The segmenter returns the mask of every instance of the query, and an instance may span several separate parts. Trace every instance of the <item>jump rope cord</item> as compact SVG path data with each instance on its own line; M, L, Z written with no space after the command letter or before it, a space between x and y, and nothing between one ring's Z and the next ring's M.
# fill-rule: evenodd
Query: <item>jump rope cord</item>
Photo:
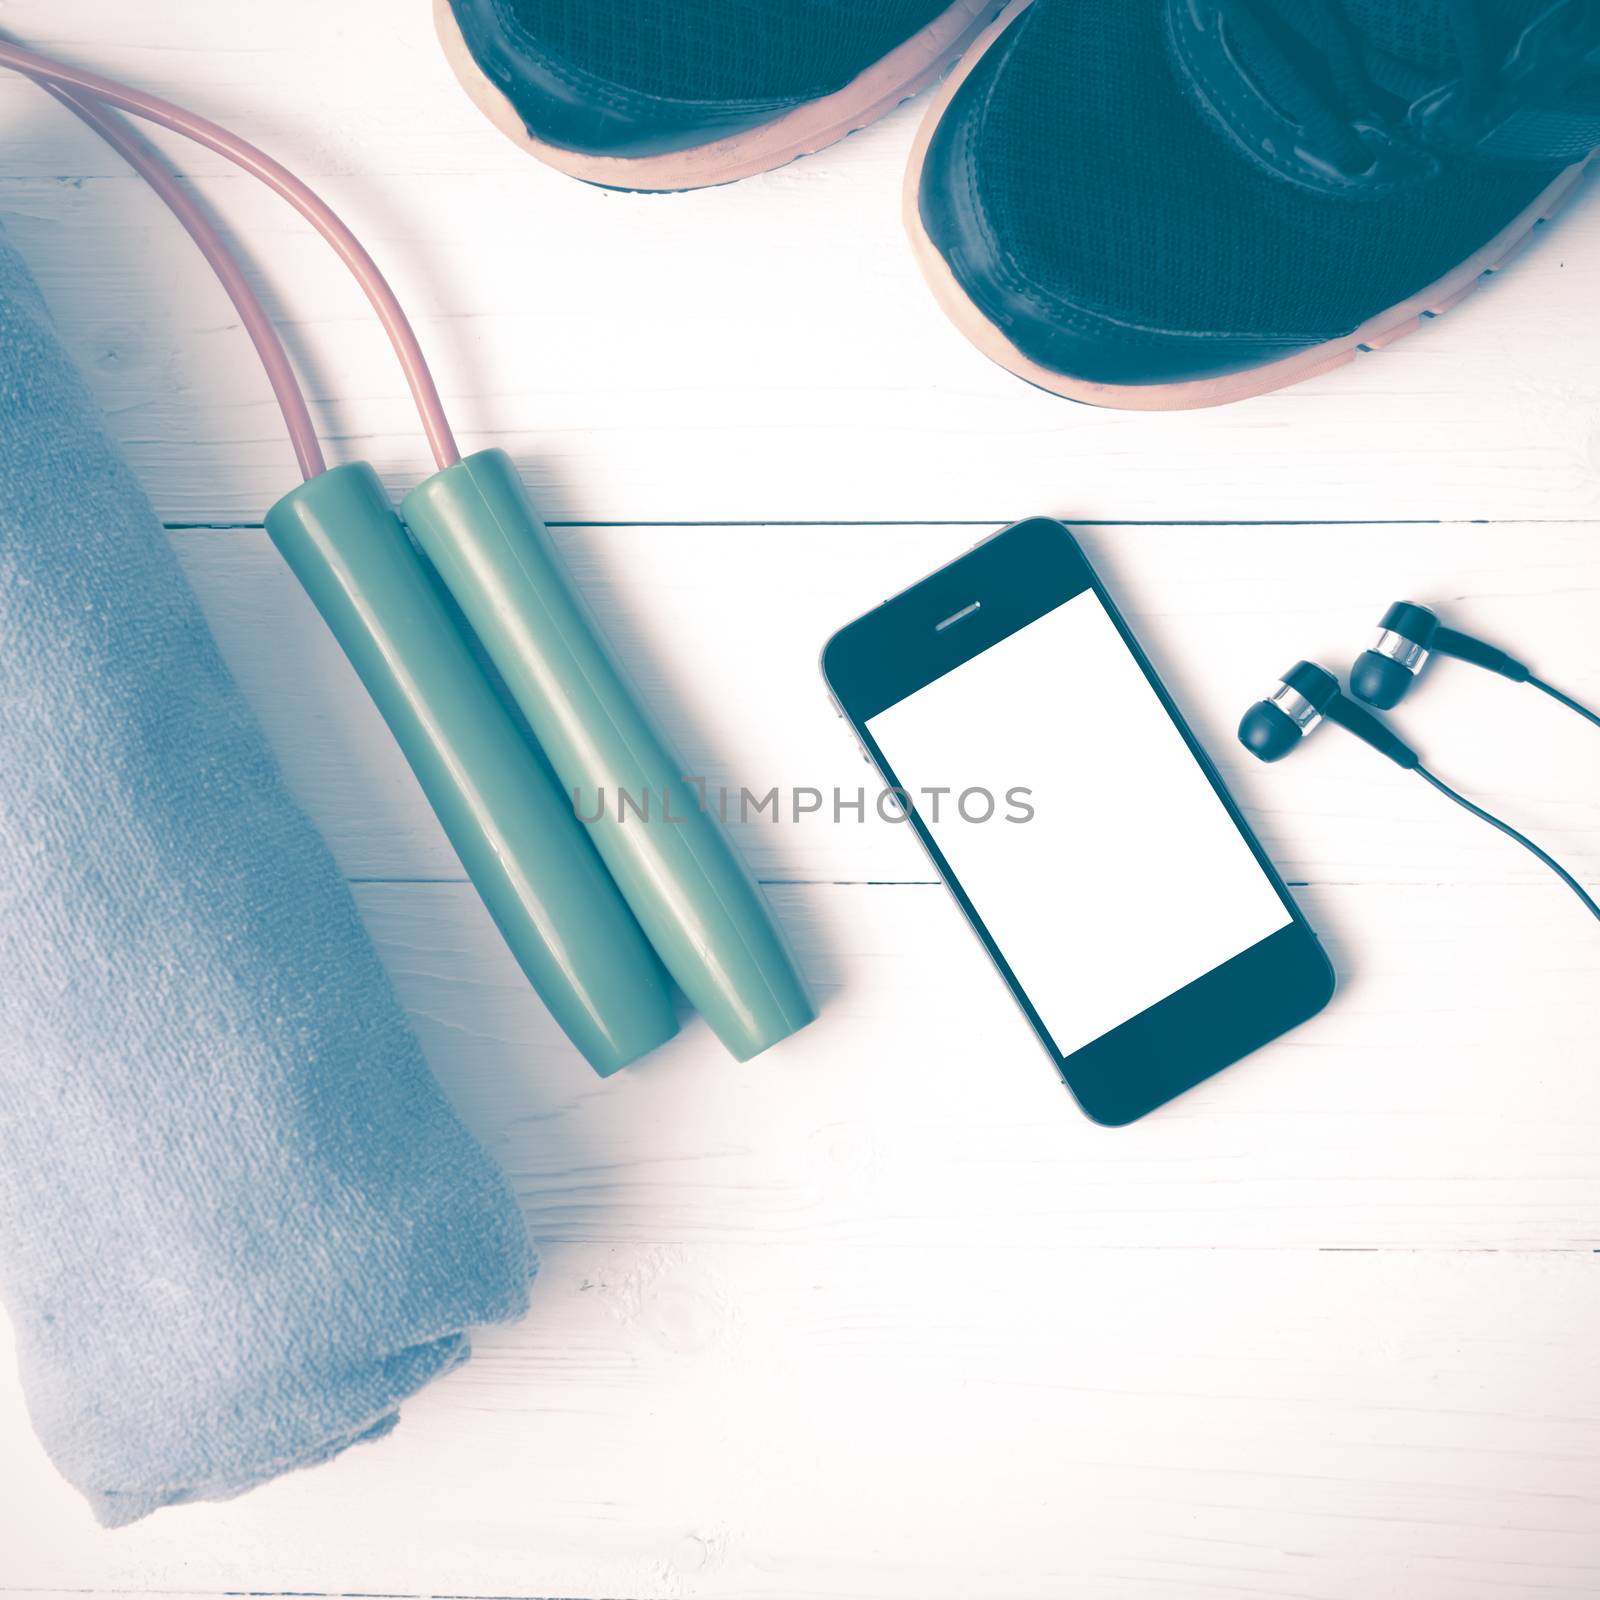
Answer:
M1567 694L1535 676L1530 675L1527 680L1529 684L1596 725L1600 727L1600 715Z
M326 463L301 387L278 332L231 250L204 212L165 165L154 149L117 116L100 108L94 101L48 81L39 86L72 112L124 158L166 204L193 239L229 295L261 359L283 417L303 477L310 479L326 470Z
M1595 918L1600 919L1600 906L1574 877L1557 861L1531 840L1497 817L1478 806L1448 786L1423 767L1419 766L1414 769L1425 782L1470 813L1520 844L1560 878Z
M390 339L414 399L436 464L442 469L461 459L434 380L409 321L379 267L335 212L290 171L255 146L196 113L98 75L54 61L11 42L0 39L0 64L58 91L66 91L69 107L84 117L85 98L106 103L182 135L216 152L268 185L312 224L352 271ZM213 243L238 271L222 240L194 207L190 215L200 216L206 241ZM128 150L105 132L103 115L98 120L84 119L126 155ZM172 206L171 188L154 182L145 166L134 164ZM212 262L218 264L202 238L179 211L180 218ZM256 312L261 308L252 291L248 300ZM304 413L303 397L295 383L300 413ZM271 343L281 353L281 343L273 332ZM297 456L305 442L296 437ZM257 325L247 323L255 339ZM291 426L292 435L300 426L297 419Z

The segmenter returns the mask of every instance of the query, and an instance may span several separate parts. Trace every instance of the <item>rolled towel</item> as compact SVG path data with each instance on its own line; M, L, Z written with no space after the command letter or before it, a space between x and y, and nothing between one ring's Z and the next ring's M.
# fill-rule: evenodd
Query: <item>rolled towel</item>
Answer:
M287 793L256 725L226 671L154 513L111 442L18 257L0 236L0 1293L12 1317L28 1408L47 1451L110 1526L184 1500L223 1498L392 1428L400 1400L468 1355L467 1327L514 1318L525 1310L533 1261L520 1215L502 1176L453 1115L428 1069L325 845Z

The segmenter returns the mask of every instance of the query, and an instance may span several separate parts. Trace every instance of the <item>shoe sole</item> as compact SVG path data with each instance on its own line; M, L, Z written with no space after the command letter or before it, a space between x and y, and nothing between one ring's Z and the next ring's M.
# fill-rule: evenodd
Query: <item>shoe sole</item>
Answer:
M970 72L1032 0L1012 0L942 87L928 111L912 149L904 191L904 218L918 263L941 308L970 342L992 361L1037 387L1083 404L1113 409L1164 411L1208 408L1262 395L1316 377L1354 360L1358 354L1386 347L1461 302L1488 277L1503 268L1530 239L1536 226L1551 219L1574 194L1596 153L1564 170L1526 209L1489 242L1429 287L1371 318L1352 333L1244 371L1216 378L1144 385L1098 383L1061 373L1029 359L969 298L921 222L920 189L924 166L938 122Z
M930 23L834 94L809 102L763 125L686 150L645 157L596 156L547 143L530 135L510 99L486 75L468 50L448 0L434 0L434 22L448 61L468 95L496 127L522 149L568 175L602 187L649 192L681 191L728 183L768 171L815 152L872 123L935 82L973 44L993 18L1002 0L957 0Z

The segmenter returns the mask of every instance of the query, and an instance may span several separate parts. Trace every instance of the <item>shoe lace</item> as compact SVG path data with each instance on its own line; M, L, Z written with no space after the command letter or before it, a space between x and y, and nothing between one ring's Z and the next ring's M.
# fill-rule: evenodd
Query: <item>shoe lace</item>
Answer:
M1444 15L1458 65L1456 77L1442 82L1419 67L1374 50L1366 43L1338 0L1219 0L1219 5L1257 90L1304 133L1307 142L1344 173L1358 173L1372 166L1374 134L1399 144L1444 143L1488 149L1518 114L1583 107L1581 141L1600 136L1589 124L1600 122L1600 0L1556 0L1531 21L1514 15L1504 0L1444 0ZM1505 140L1510 154L1518 154L1518 139Z

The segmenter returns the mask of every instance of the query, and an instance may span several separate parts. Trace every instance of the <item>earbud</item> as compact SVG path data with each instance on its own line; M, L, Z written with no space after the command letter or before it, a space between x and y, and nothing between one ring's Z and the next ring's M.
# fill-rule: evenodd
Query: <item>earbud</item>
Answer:
M1564 866L1519 831L1458 793L1422 766L1418 755L1373 714L1344 695L1335 676L1313 662L1301 660L1286 673L1266 698L1249 707L1238 728L1239 741L1263 762L1279 761L1325 721L1339 724L1405 770L1413 771L1435 790L1519 844L1555 873L1596 919L1600 921L1600 905ZM1415 627L1417 614L1426 620L1435 647L1444 631L1426 608L1402 604L1391 608L1385 619L1386 631L1394 621ZM1542 688L1598 724L1600 717L1523 671L1523 680ZM1382 657L1386 666L1396 666L1399 657ZM1468 640L1475 649L1490 653L1490 647ZM1399 668L1407 677L1416 668L1403 666ZM1417 646L1425 657L1427 647Z
M1501 650L1471 636L1443 626L1434 612L1414 602L1397 602L1383 616L1375 642L1353 664L1350 676L1351 692L1362 701L1382 709L1392 709L1402 699L1430 655L1445 655L1462 659L1518 682L1528 681L1530 669Z
M1326 720L1344 727L1373 748L1408 771L1421 765L1417 753L1397 737L1382 721L1343 695L1336 677L1316 663L1302 660L1286 672L1270 695L1251 706L1240 722L1238 736L1244 746L1265 763L1280 760Z

